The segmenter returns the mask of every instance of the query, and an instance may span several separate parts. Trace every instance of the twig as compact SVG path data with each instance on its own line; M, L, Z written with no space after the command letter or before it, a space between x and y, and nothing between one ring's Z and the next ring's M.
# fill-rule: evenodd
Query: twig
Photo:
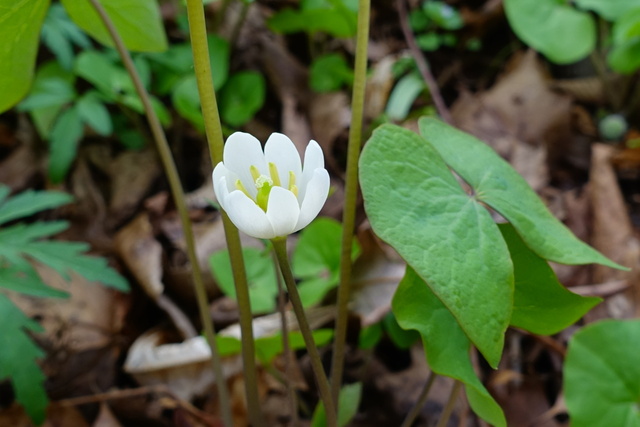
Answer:
M408 46L421 74L429 89L433 101L439 114L444 121L453 125L453 118L443 99L436 81L430 69L429 64L416 43L414 35L409 25L408 14L405 0L397 0L397 6L401 28Z
M456 400L459 393L462 387L462 382L455 380L455 382L447 402L436 427L445 427L447 424L455 406Z
M429 376L421 393L410 412L408 413L401 426L402 427L411 427L413 423L417 417L420 413L426 402L431 388L437 376L433 371L429 375Z

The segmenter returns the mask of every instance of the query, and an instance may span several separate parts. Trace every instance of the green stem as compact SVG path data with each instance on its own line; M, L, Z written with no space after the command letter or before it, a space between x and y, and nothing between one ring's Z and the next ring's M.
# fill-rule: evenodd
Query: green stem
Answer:
M413 423L422 410L426 402L431 388L436 379L437 375L432 371L429 376L422 391L415 404L402 423L401 427L411 427Z
M322 365L321 359L305 314L303 305L296 286L295 280L291 271L286 248L286 237L272 239L274 252L278 261L283 278L289 294L290 301L292 305L310 358L311 364L316 380L321 399L324 405L328 427L337 427L337 412L334 405L328 380Z
M246 273L238 230L231 222L226 213L221 211L226 240L230 256L240 317L244 379L246 384L245 390L250 421L253 427L259 427L264 425L264 420L261 414L257 382L252 317ZM212 164L216 165L223 160L223 137L216 97L212 79L209 54L207 42L205 18L201 0L187 0L187 9L194 61L194 65L205 128Z
M351 288L352 249L358 188L358 162L361 146L367 61L367 49L369 34L370 0L359 0L357 30L355 63L354 72L355 76L352 95L352 113L348 145L343 223L341 250L340 273L340 284L338 290L336 328L331 370L332 401L337 405L342 379L348 316L348 305Z
M129 53L112 21L101 4L98 0L90 0L107 29L125 66L142 101L147 119L169 182L175 205L179 215L192 270L197 301L206 339L211 349L212 354L211 361L216 380L223 420L226 426L232 426L229 396L225 381L217 348L215 331L210 317L206 291L195 247L195 241L180 179L165 135L159 120L152 106L149 95L142 82Z
M286 313L286 305L284 288L282 282L282 275L277 271L279 267L276 267L276 278L278 290L278 294L277 303L281 321L282 341L283 346L284 368L286 376L286 381L285 386L287 391L291 413L291 425L295 426L299 425L296 395L293 385L293 353L291 350L289 338L289 330ZM278 265L278 261L274 251L273 259L274 264Z
M456 401L458 395L462 387L462 382L455 380L455 382L447 402L436 427L444 427L446 426L453 411Z

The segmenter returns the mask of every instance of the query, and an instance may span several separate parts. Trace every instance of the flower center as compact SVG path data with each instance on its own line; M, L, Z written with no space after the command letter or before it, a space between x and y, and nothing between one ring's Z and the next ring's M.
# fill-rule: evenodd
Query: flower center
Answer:
M283 187L280 178L279 172L276 165L271 162L268 164L269 170L269 176L260 173L257 167L253 165L250 168L250 172L254 182L255 187L257 191L255 199L252 197L239 179L235 183L236 188L242 191L246 196L255 201L255 202L265 213L267 210L269 196L271 189L275 186ZM297 198L298 194L298 188L296 185L296 176L293 171L289 171L289 181L287 189L293 193Z

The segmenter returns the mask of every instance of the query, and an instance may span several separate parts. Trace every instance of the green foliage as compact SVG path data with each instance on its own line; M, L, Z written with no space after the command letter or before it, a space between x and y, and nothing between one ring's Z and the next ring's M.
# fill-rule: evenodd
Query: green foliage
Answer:
M27 2L9 2L0 9L0 39L4 45L0 52L0 104L0 112L4 112L18 102L28 92L34 73L34 65L38 49L39 31L49 5L49 0L36 0Z
M38 425L43 423L45 419L45 412L48 401L43 385L45 376L37 364L37 360L45 355L29 336L28 332L38 333L43 331L42 327L34 320L30 319L11 302L4 294L0 293L0 323L4 329L0 337L0 347L4 350L0 351L0 380L10 379L13 384L17 401L23 404L32 421Z
M422 118L419 123L421 133L436 149L447 165L463 178L474 190L474 199L490 206L511 222L527 245L542 258L559 263L572 265L596 263L619 269L625 269L575 237L569 229L556 219L522 177L504 160L483 142L472 136L432 118Z
M637 358L640 353L640 320L606 320L586 326L575 334L570 341L564 366L564 396L571 419L571 425L575 427L606 427L610 426L633 427L640 427L640 365Z
M337 286L339 281L340 253L342 230L341 224L334 220L327 218L318 218L303 230L292 257L292 269L295 276L302 279L298 286L301 298L305 308L319 303L326 293ZM354 260L360 253L360 247L357 241L353 241L351 256Z
M399 324L396 317L393 312L389 312L383 319L382 324L389 337L396 347L402 349L409 349L420 337L415 331L408 329L403 329Z
M463 191L433 146L411 131L391 125L383 125L375 131L363 150L360 161L360 179L368 217L376 234L392 246L413 267L456 318L466 333L492 366L496 366L500 358L506 329L510 319L513 294L513 271L507 247L487 210Z
M34 422L41 423L44 419L47 397L43 386L44 376L35 361L44 355L27 335L27 331L42 332L40 326L22 313L4 293L8 291L18 292L37 297L62 298L68 296L65 292L50 287L45 284L32 266L32 262L39 262L57 271L62 277L69 279L69 273L73 272L87 279L124 291L129 289L125 279L107 265L107 260L82 254L89 248L86 244L67 242L43 240L66 229L69 223L61 221L8 224L39 212L69 203L72 198L64 193L41 191L27 191L8 199L9 187L0 185L0 269L0 321L3 326L3 332L0 336L0 346L4 349L0 354L0 381L7 378L12 381L17 400L23 405Z
M458 11L446 3L439 1L424 1L421 8L411 11L409 15L409 23L412 29L416 34L416 42L420 48L425 51L436 51L442 46L455 46L457 42L457 37L451 32L463 28L464 22L462 17Z
M84 49L89 49L91 44L88 38L82 30L71 21L64 8L61 4L56 3L51 5L48 12L42 27L41 34L42 41L55 55L57 60L62 67L67 70L71 70L75 55L73 49L74 44Z
M276 297L278 293L277 278L272 258L268 251L254 248L243 248L243 256L245 261L251 306L253 314L260 314L274 312L276 305ZM222 291L228 296L235 299L236 294L231 263L227 249L214 253L210 258L211 270Z
M267 23L270 29L277 32L286 34L300 32L312 33L319 32L325 32L335 37L342 37L346 38L354 36L356 32L357 12L357 1L343 0L301 0L300 5L300 10L295 10L288 8L281 11L275 14L269 19Z
M220 95L221 115L222 119L231 126L240 126L249 121L262 106L264 102L266 94L266 84L264 78L260 73L252 71L243 71L232 75L222 90Z
M556 0L505 0L504 5L506 14L510 24L517 36L527 44L542 53L550 60L556 63L563 64L574 62L586 57L595 47L596 37L595 19L588 13L577 9L566 2L560 2Z
M394 296L392 307L400 327L418 331L422 337L429 364L435 372L464 381L470 406L484 419L495 425L506 426L502 411L477 378L469 359L469 345L474 344L494 368L500 360L505 329L509 323L541 334L555 333L574 322L600 300L574 295L561 286L545 260L571 264L599 263L615 268L623 268L579 240L553 216L521 177L489 147L473 137L435 119L423 118L418 122L423 138L398 126L384 125L376 130L365 146L360 161L360 176L366 211L375 233L393 246L408 264L407 271ZM493 208L512 223L496 226L484 206ZM471 194L466 195L448 168L453 169L470 187Z
M461 16L458 11L446 3L439 1L425 1L422 5L422 10L426 18L435 25L440 28L447 30L456 30L462 28L464 24Z
M352 419L357 413L358 407L360 403L362 392L362 383L353 383L342 387L339 394L338 401L338 426L341 427L347 426ZM322 400L318 404L315 409L311 423L311 427L324 427L327 425L326 418L326 414Z
M592 10L607 20L614 21L622 17L633 9L638 7L638 3L637 0L575 0L575 4L579 7L586 10Z
M515 279L514 306L510 324L540 335L550 335L561 331L575 322L602 300L594 297L585 297L572 293L560 284L554 272L545 260L536 255L523 241L511 224L499 224L499 228L508 246L513 264Z
M415 101L419 96L427 90L427 86L418 71L413 71L400 78L394 87L389 97L385 111L391 120L403 120L408 116Z
M464 383L467 397L472 408L478 415L491 424L497 427L506 427L506 420L501 409L477 377L470 359L470 342L456 319L451 312L433 292L427 284L410 266L407 270L394 296L392 303L393 310L401 327L418 331L422 338L428 363L431 369L436 373L454 378Z
M625 74L629 74L637 71L640 67L640 7L629 11L618 19L613 25L611 39L613 45L607 59L609 66L616 71Z
M338 90L344 85L351 85L353 81L353 71L342 55L332 53L320 57L314 60L310 69L310 87L317 92L329 92Z
M382 324L379 322L362 329L359 335L358 348L367 350L374 348L381 338L382 336Z
M134 2L127 0L101 0L100 2L112 21L128 50L133 51L155 52L164 50L168 47L157 0L138 0ZM97 13L89 1L61 0L69 15L77 25L94 38L104 45L114 47L113 42L105 26Z
M260 337L255 340L256 356L261 363L266 366L271 365L275 357L283 352L283 346L282 335L278 333L274 335L266 337ZM318 346L326 346L333 338L334 334L333 330L327 329L319 329L312 332L313 342ZM289 346L293 351L307 348L303 336L299 331L293 331L288 334L289 342Z

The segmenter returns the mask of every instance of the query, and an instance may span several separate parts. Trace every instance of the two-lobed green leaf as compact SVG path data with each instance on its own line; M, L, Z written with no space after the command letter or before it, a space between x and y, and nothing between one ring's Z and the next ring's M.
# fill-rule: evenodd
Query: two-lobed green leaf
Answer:
M436 150L420 136L408 130L393 125L383 125L375 131L363 150L360 162L360 178L367 214L376 234L393 246L426 283L457 320L462 328L492 366L496 366L501 356L505 331L510 321L513 302L513 269L506 244L487 210L463 191Z
M475 200L489 205L509 221L516 229L527 245L542 258L568 265L596 263L619 269L625 268L610 260L588 245L581 241L565 226L557 220L522 177L504 160L488 146L476 138L436 119L426 117L419 120L420 132L434 147L447 164L473 188Z

